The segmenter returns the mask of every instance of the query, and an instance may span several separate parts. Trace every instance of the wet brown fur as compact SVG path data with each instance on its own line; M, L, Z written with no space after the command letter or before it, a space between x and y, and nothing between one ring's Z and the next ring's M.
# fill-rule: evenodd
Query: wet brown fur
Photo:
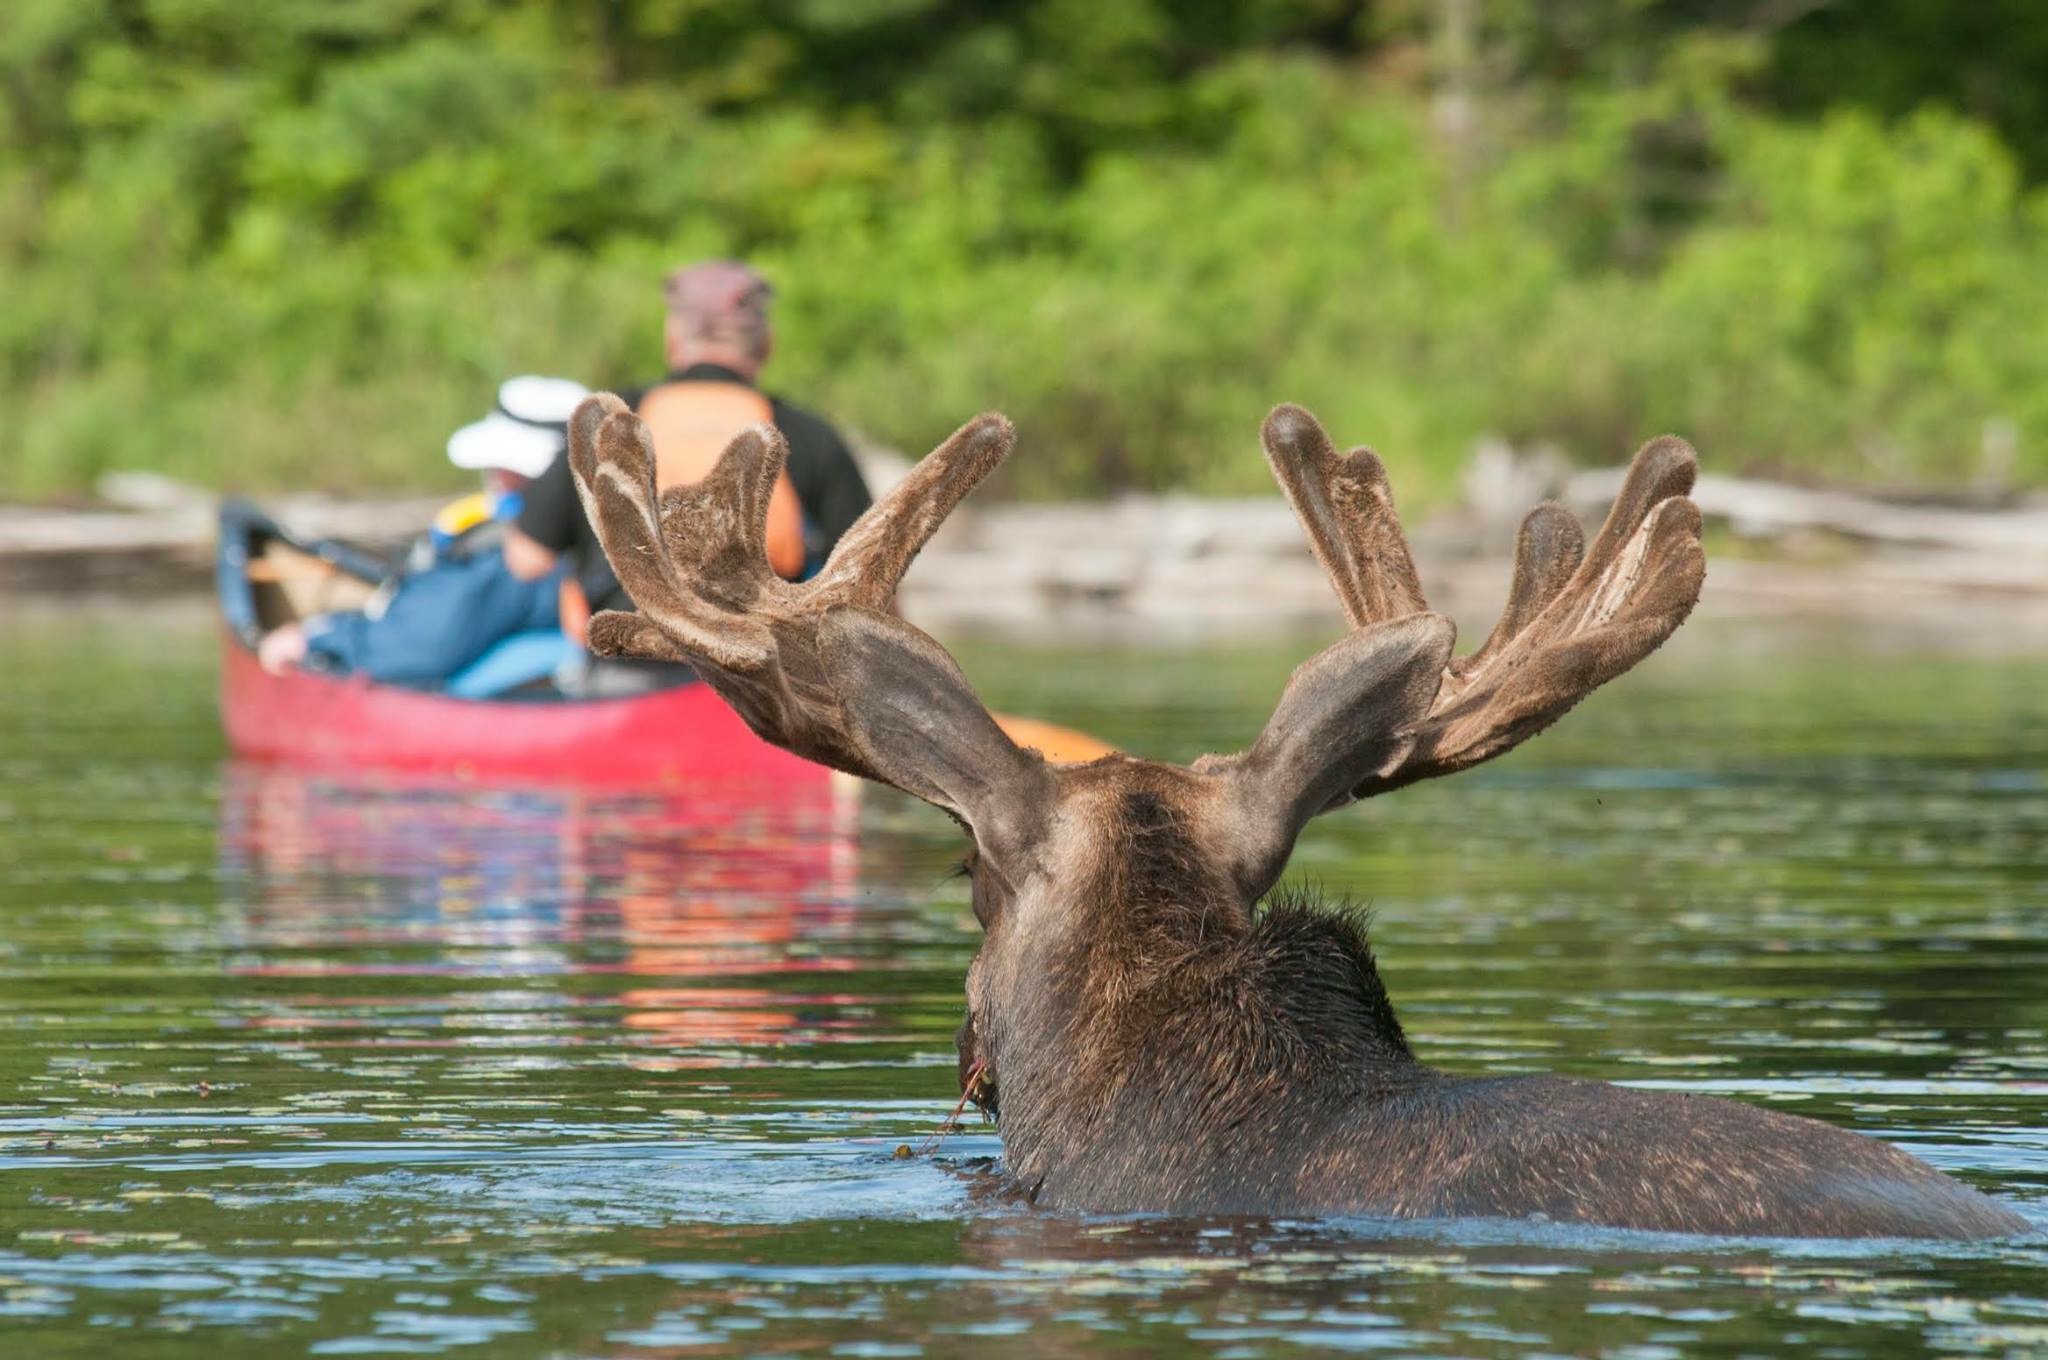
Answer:
M1822 1124L1734 1102L1554 1077L1456 1078L1416 1061L1378 975L1360 914L1284 889L1249 911L1212 879L1208 896L1185 895L1203 877L1199 853L1157 795L1141 791L1122 798L1122 835L1100 880L1076 885L1073 909L1087 923L1045 959L1042 986L992 989L978 959L960 1039L962 1066L984 1065L984 1104L1000 1117L1006 1168L1036 1204L1099 1211L1541 1218L1657 1230L1750 1235L1976 1237L2024 1231L2018 1216L1891 1146ZM1000 906L984 949L1008 947ZM1143 768L1104 770L1145 784Z

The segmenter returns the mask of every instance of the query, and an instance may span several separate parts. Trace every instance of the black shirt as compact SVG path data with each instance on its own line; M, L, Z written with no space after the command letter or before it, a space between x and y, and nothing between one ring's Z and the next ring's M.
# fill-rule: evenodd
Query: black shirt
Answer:
M838 433L822 418L769 393L773 421L789 445L787 468L805 518L806 569L814 569L871 503L871 496L850 451ZM629 609L633 606L610 569L583 511L565 455L526 487L517 526L522 533L569 561L593 609ZM660 384L699 381L750 384L741 374L716 364L698 364L671 374ZM636 411L653 385L619 392L620 398Z

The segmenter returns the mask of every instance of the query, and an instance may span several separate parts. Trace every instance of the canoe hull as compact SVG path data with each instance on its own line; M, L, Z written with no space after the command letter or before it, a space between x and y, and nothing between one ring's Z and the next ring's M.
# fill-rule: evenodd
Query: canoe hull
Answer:
M754 782L827 781L831 772L761 741L705 684L694 683L629 698L567 702L478 702L301 671L271 675L231 633L223 638L221 709L229 745L238 756L308 768L343 770L377 769L467 779L507 779L613 785L670 786L707 780Z

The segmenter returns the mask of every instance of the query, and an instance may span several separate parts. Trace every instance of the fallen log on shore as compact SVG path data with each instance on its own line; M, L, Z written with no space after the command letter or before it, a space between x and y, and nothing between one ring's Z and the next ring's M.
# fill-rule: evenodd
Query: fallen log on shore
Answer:
M1701 475L1692 495L1706 517L1724 521L1733 532L1745 538L1772 539L1798 532L1820 530L1867 543L1980 552L2048 553L2048 505L2036 504L2010 509L1970 509L1891 501L1849 491L1809 488L1725 476ZM1572 474L1562 499L1575 509L1608 505L1619 486L1619 474L1603 469Z

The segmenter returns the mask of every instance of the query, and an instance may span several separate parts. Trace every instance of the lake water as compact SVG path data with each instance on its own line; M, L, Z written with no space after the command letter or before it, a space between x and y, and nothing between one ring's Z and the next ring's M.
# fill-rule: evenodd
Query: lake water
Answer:
M213 707L213 630L200 612L151 609L0 613L0 1171L0 1355L952 1355L1396 1353L1445 1356L2016 1355L2048 1352L2048 1246L2039 1238L1971 1246L1744 1242L1476 1223L1090 1221L1024 1212L981 1191L998 1140L980 1124L913 1158L955 1099L953 1032L976 932L951 866L963 847L942 817L894 796L586 796L547 790L436 789L295 775L225 762ZM1372 904L1384 976L1423 1058L1466 1073L1545 1070L1739 1096L1889 1139L2048 1220L2048 655L1947 649L1837 630L1703 624L1509 760L1318 821L1291 872ZM992 702L1081 725L1144 753L1181 758L1248 739L1306 643L1158 653L960 649Z

